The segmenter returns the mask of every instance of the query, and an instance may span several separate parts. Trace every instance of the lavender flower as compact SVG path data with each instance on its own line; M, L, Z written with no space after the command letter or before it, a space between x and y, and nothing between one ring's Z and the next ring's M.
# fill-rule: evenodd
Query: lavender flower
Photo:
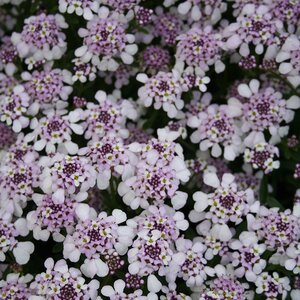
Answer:
M85 121L83 125L85 132L85 138L88 139L97 140L107 134L113 134L117 136L126 137L128 136L128 131L124 126L127 119L134 119L137 117L137 113L134 107L130 102L125 100L121 101L117 101L115 97L111 95L106 95L105 91L98 91L95 96L95 97L99 104L90 103L87 104L87 109L82 113L85 117ZM79 114L81 113L79 110Z
M215 69L217 73L222 72L225 68L224 64L220 61L221 55L221 49L222 45L221 40L221 36L212 32L210 27L207 27L202 30L198 28L194 28L190 30L186 33L178 36L177 38L178 42L176 52L176 56L177 64L186 64L187 66L194 67L196 71L200 74L208 70L210 65L215 65Z
M250 163L254 169L260 169L264 171L267 174L271 172L275 169L278 169L280 165L278 161L274 159L279 156L278 149L272 145L263 142L254 145L253 149L250 149L246 148L244 154L244 158L245 162Z
M279 40L277 37L277 32L280 31L283 25L277 18L273 19L268 6L263 5L257 6L249 4L244 6L240 14L237 18L236 21L225 28L223 36L228 38L226 44L227 48L231 50L239 48L239 51L242 56L248 56L250 52L249 44L254 45L256 54L262 54L266 48L279 44Z
M179 4L178 8L178 12L181 14L185 15L188 13L194 21L199 21L202 19L207 19L213 24L217 23L221 18L221 14L226 11L227 7L227 3L225 1L217 0L187 0L182 3Z
M198 287L207 279L207 275L212 277L215 273L213 268L206 266L207 262L204 256L205 246L198 242L194 242L181 238L176 241L176 248L178 252L173 256L168 276L172 279L178 277L183 278L187 285L191 287L198 286Z
M29 96L25 91L23 86L19 85L13 88L13 92L9 95L0 95L0 113L1 121L6 123L8 125L12 125L13 132L20 132L21 130L29 125L29 120L25 113L26 113L29 106Z
M49 61L60 59L66 50L67 45L65 41L66 37L62 30L63 29L68 28L68 24L64 20L63 16L58 14L54 15L47 15L43 13L36 16L32 16L25 20L23 29L21 33L12 33L12 41L16 48L21 58L26 58L32 56L34 59L39 60L45 59Z
M222 298L220 297L233 297L236 299L246 299L245 294L246 290L244 286L237 280L228 276L222 275L222 276L210 282L209 286L205 288L204 292L200 296L199 300L203 300L212 298L213 299L219 296L221 300Z
M75 12L77 16L83 16L85 20L90 20L92 19L94 15L93 14L98 12L99 6L99 1L97 0L59 0L59 11L62 13L67 13L71 14Z
M45 148L47 153L55 153L57 145L60 152L72 154L76 154L78 150L78 145L71 141L71 136L73 132L77 134L83 134L83 129L80 125L75 123L81 118L75 111L71 112L67 115L63 115L67 112L62 110L60 111L48 111L46 116L38 120L34 118L31 122L31 128L33 131L26 136L25 140L29 142L34 141L34 149L39 152Z
M32 275L28 274L24 276L22 276L19 274L13 273L11 273L7 275L5 280L1 280L0 285L0 294L3 299L11 299L11 297L15 297L17 299L27 298L28 300L31 295L31 291L28 285L32 278Z
M131 64L133 61L133 56L137 51L137 46L133 44L135 39L133 35L125 33L124 21L121 15L115 14L111 14L109 10L105 7L101 7L99 10L99 18L89 21L86 29L82 28L79 30L79 34L84 40L84 45L77 49L75 52L76 57L80 57L84 63L91 61L93 65L97 66L100 70L105 71L105 70L116 71L119 65L115 59L116 57L120 57L125 64Z
M97 296L97 290L99 287L99 283L97 280L93 280L88 283L86 283L81 273L78 269L74 268L69 268L65 260L60 260L55 263L52 258L48 258L45 262L46 271L37 275L34 280L29 287L33 290L32 294L36 297L49 297L46 295L50 295L54 299L59 299L69 297L80 298L85 300L90 299L96 300Z
M51 195L34 194L32 197L36 205L37 206L35 210L30 211L27 215L28 228L33 231L33 235L35 239L40 240L47 241L51 234L55 241L59 242L65 239L62 233L65 228L67 232L73 231L72 230L75 225L75 211L78 203L81 199L78 200L76 196L72 196L65 200L65 202L57 204L53 199Z
M235 250L232 254L232 265L236 268L234 272L236 276L240 278L244 276L248 282L254 282L257 280L257 276L260 275L266 266L266 261L261 257L266 249L266 244L258 244L258 237L252 232L242 232L239 237L239 240L235 240L231 241L229 245L231 249Z
M276 57L276 62L280 63L279 70L280 73L287 76L287 78L291 83L293 86L297 87L300 83L300 70L299 57L300 53L299 49L300 43L299 38L293 35L290 35L285 41Z
M130 152L123 144L121 139L113 137L104 137L98 142L92 142L88 147L84 149L80 149L80 153L81 155L85 154L91 161L95 168L98 174L97 177L97 184L99 189L105 189L108 187L110 179L113 173L114 175L119 174L124 176L128 173L133 172L132 164L134 160L134 156Z
M218 235L214 236L224 241L228 241L232 236L229 228L227 224L228 222L232 222L238 225L242 220L242 216L248 214L252 209L256 210L257 203L254 202L253 191L249 189L245 191L238 191L234 180L234 176L230 174L224 174L221 183L215 173L206 173L204 176L204 182L209 185L215 188L215 192L208 194L201 192L197 192L193 195L193 199L196 201L194 208L199 215L197 218L199 222L208 218L213 224L218 224L213 227L213 231ZM207 208L208 212L204 212ZM193 216L195 218L195 212Z
M280 278L278 274L279 273L274 272L272 275L266 272L264 272L256 281L255 283L257 287L256 291L258 295L259 294L263 294L266 298L267 299L273 299L277 297L281 297L278 295L282 295L282 298L285 299L287 293L290 289L289 281L288 277L284 277Z
M12 223L10 219L2 219L1 217L0 224L1 239L0 248L0 260L5 262L6 255L8 251L12 251L14 257L17 263L21 265L25 264L29 261L30 257L34 250L34 246L32 242L27 241L23 242L19 242L16 237L23 236L27 236L29 231L26 222L23 218L19 218L16 222Z
M149 205L149 199L154 200L157 204L161 203L167 198L171 198L174 208L181 208L186 203L186 194L178 191L180 181L187 182L190 174L186 167L182 158L182 149L178 144L165 142L153 139L147 145L133 144L131 145L131 149L135 152L140 152L140 160L137 162L133 176L124 179L124 182L121 182L118 188L119 194L123 197L123 201L132 208L135 209L140 206L146 209Z
M81 254L84 254L86 258L81 267L81 270L85 276L92 278L97 274L99 277L107 276L109 269L108 265L103 262L101 258L102 255L110 255L116 251L122 255L127 252L127 249L131 242L133 236L132 231L129 227L118 225L126 221L126 214L119 210L114 210L111 216L107 216L107 214L103 212L96 216L94 211L90 210L84 203L77 210L81 221L77 224L73 233L67 236L64 242L64 257L71 260L73 262L77 262L79 259Z
M96 178L94 168L85 157L64 155L59 152L52 157L45 157L42 162L41 187L44 192L49 194L53 193L53 199L56 204L63 203L67 194L76 194L80 197L86 198L86 192L89 188L94 186Z
M163 70L167 70L168 66L170 62L170 55L167 49L155 46L148 46L144 51L142 55L143 59L143 63L144 63L146 68L152 73L156 73L158 71Z
M177 16L173 14L167 13L162 13L160 10L159 13L153 21L154 21L153 35L159 37L163 40L163 42L169 45L172 45L176 43L176 38L178 34L182 31L183 23L183 21Z
M0 299L59 300L192 300L300 299L300 172L298 138L298 121L300 73L300 2L293 0L175 0L153 1L131 0L68 0L48 1L0 0L0 277Z
M31 74L27 72L22 73L22 77L26 82L24 85L26 91L31 98L31 103L33 103L30 108L32 113L36 114L40 107L42 109L47 109L51 108L55 105L67 100L73 89L70 85L72 84L71 77L71 73L66 70L56 69L52 69L47 67L42 71L35 71Z
M138 93L140 98L140 101L147 107L151 106L154 101L154 108L158 110L162 107L168 114L169 118L174 118L183 107L184 103L181 97L183 91L180 85L180 77L178 72L174 71L169 73L161 72L150 78L145 74L138 74L137 80L145 84L143 87L139 89Z
M128 294L124 292L125 286L125 282L122 280L120 279L114 282L114 287L107 285L102 288L101 291L102 294L110 299L114 300L121 299L137 299L146 300L147 298L146 296L142 296L142 290L138 289L133 292Z
M210 148L212 156L218 157L223 153L220 144L224 147L224 157L228 160L234 160L241 150L240 147L241 144L240 139L241 134L239 129L235 123L233 117L231 116L233 112L229 106L217 106L211 105L203 112L198 114L198 118L192 118L188 124L190 127L198 129L191 135L191 140L194 144L200 142L199 146L201 151L205 151Z
M286 134L286 128L280 126L284 120L287 124L293 120L294 114L291 109L299 108L300 100L297 96L293 96L287 101L282 98L282 94L269 87L265 89L259 90L260 83L256 80L251 80L249 84L240 84L238 88L240 95L248 99L248 102L244 103L242 108L244 117L245 119L243 123L242 130L246 132L251 130L255 132L265 130L263 129L268 129L274 139L279 138Z
M272 250L276 249L280 252L291 244L299 239L300 230L299 219L288 210L280 212L275 208L268 209L262 206L256 221L255 218L251 217L248 218L248 223L250 227L253 230L257 231L259 238L264 240L267 248Z

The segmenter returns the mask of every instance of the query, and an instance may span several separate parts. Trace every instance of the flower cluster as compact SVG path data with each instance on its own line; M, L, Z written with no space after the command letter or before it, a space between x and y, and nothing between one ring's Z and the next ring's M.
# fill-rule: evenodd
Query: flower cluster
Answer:
M136 143L131 144L131 148L138 156L134 170L127 175L127 179L120 183L118 190L119 194L123 197L123 201L132 208L136 208L140 206L144 208L148 207L149 203L164 203L165 200L170 199L173 203L174 208L181 208L185 203L187 199L187 195L179 190L180 181L184 183L188 181L190 173L186 167L183 160L182 149L180 145L173 142L162 141L157 139L152 139L145 144Z
M59 0L55 1L29 0L0 0L0 299L11 300L213 300L300 299L300 148L299 144L300 72L300 2L296 0L175 0L153 1L131 0Z

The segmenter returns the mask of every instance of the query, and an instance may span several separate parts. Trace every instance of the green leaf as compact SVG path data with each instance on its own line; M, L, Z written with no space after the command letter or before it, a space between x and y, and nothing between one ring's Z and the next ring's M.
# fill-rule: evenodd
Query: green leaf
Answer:
M261 203L265 203L267 202L268 192L268 179L266 175L264 175L261 182L259 193L259 199Z
M282 204L276 199L274 197L268 196L267 199L266 204L271 207L278 207L283 210L284 210L284 208Z

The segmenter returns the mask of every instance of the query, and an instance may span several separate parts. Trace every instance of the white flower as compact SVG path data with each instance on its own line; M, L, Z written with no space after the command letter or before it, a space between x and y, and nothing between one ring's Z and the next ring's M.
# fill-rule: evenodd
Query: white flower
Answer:
M19 242L15 248L13 249L13 253L17 263L21 265L25 264L29 261L30 257L34 250L34 244L31 242Z
M148 294L148 299L154 299L154 295L156 295L162 289L162 285L160 281L153 275L149 275L147 281L147 287L150 294Z
M34 149L37 151L42 151L45 147L46 153L55 153L57 149L61 153L69 154L73 155L77 153L78 149L78 145L72 141L72 136L71 138L73 132L79 135L83 135L83 129L81 125L77 124L81 117L77 110L68 113L64 110L50 110L45 112L46 116L39 119L34 118L31 122L30 128L34 130L28 134L24 138L26 142L34 141Z
M285 262L285 268L288 270L293 271L294 274L299 274L300 272L300 243L294 243L296 244L292 244L287 248L286 253L288 257L288 258Z
M290 82L295 88L299 86L300 84L300 76L299 59L297 55L299 51L300 43L299 39L300 38L295 35L290 35L292 36L288 36L279 52L276 57L276 62L280 63L279 70L279 72L285 76L287 76L287 78Z
M101 293L105 296L111 298L115 295L118 294L123 294L123 292L125 288L125 282L123 280L119 279L114 282L114 287L108 285L104 286L101 290Z
M36 16L31 16L24 21L25 25L29 28L37 26L37 34L46 35L52 35L53 26L58 31L54 33L56 40L56 45L49 45L47 41L40 45L36 45L35 41L32 37L28 42L24 38L25 35L27 37L28 32L24 30L25 26L23 28L23 32L19 33L13 32L11 38L12 42L16 47L20 57L23 58L32 58L36 61L40 61L44 59L50 61L60 59L67 49L67 45L65 41L65 36L61 30L69 27L63 16L59 14L53 15L46 15L42 13ZM50 18L51 18L52 26L47 27ZM40 28L36 25L41 25Z
M116 71L120 65L115 58L120 57L124 64L133 64L133 56L137 51L138 49L136 44L134 44L135 36L131 34L127 34L124 32L126 22L128 21L124 15L121 15L116 12L114 13L110 12L108 8L103 5L98 11L98 18L91 18L87 24L87 28L80 28L78 33L80 37L84 38L86 43L75 50L75 56L80 58L84 62L86 63L91 61L100 71ZM111 38L104 42L99 37L100 31L107 33ZM90 31L91 27L95 30L91 33ZM98 47L92 47L96 45ZM110 48L114 48L111 51Z
M100 277L104 277L108 275L109 271L109 269L106 263L105 263L99 258L95 258L91 259L85 259L83 264L81 265L80 269L84 275L88 277L89 278L94 278L96 275Z
M87 2L87 5L83 6L83 1L81 0L75 0L69 1L63 0L59 0L59 11L62 13L67 13L71 14L75 12L77 16L83 16L83 18L87 20L90 20L95 16L93 15L98 13L99 6L99 2L98 0L94 0Z
M29 96L25 91L24 87L22 85L18 85L14 87L13 92L9 95L4 95L6 94L0 96L0 120L8 125L12 125L12 129L16 132L20 132L21 130L29 125L29 119L26 114L28 109L30 100Z

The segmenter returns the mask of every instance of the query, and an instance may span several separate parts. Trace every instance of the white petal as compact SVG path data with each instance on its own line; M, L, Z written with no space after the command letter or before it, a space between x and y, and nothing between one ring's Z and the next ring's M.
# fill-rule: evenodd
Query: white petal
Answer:
M13 131L17 133L21 131L22 129L22 125L20 121L16 120L13 122L13 128L12 126Z
M235 159L236 155L235 150L234 152L234 147L232 146L225 146L224 149L224 158L229 161L233 161Z
M192 3L190 1L186 1L183 3L179 4L178 8L178 12L183 15L187 14L190 9L191 9Z
M257 93L259 89L260 83L258 80L254 79L250 81L249 86L253 94Z
M22 218L19 218L14 224L18 232L21 236L26 236L29 232L29 228L28 230L26 219Z
M220 146L218 144L214 144L211 151L212 155L212 156L217 157L218 157L222 154L222 150Z
M93 14L89 8L88 10L86 9L85 8L83 16L85 18L83 19L90 20L93 18Z
M46 140L42 139L40 140L35 142L34 144L34 148L36 151L40 151L44 148L46 144Z
M231 174L229 173L225 173L222 177L222 186L223 184L227 186L234 182L234 178L236 178Z
M144 83L146 83L148 80L148 76L146 74L142 73L138 74L136 77L137 81Z
M77 124L71 124L70 126L74 133L79 134L77 135L82 135L84 131L81 125Z
M176 210L180 209L184 206L185 206L188 196L188 194L180 191L177 191L173 197L171 198L171 202L174 209Z
M119 279L115 281L114 284L115 291L119 292L117 293L122 293L125 287L125 282L123 280Z
M64 143L64 145L66 148L68 152L68 153L73 155L77 153L78 151L78 145L70 141L68 141Z
M65 194L63 189L59 189L53 194L52 198L54 203L60 204L64 202L65 200Z
M88 47L84 45L80 47L75 50L75 56L80 57L81 57L87 52L88 48Z
M139 262L133 262L135 263L131 263L128 268L128 271L133 275L137 274L139 271Z
M287 108L293 109L297 109L300 108L300 98L297 96L294 95L288 99L287 102Z
M134 45L128 45L125 47L125 51L130 54L133 55L137 52L138 48L137 45L133 44Z
M101 290L101 292L104 296L109 297L114 295L115 293L114 289L110 286L106 285L108 286L104 286Z
M107 96L107 95L104 91L100 90L98 91L97 92L95 96L95 99L99 101L100 102L102 102L106 100Z
M89 278L93 278L96 274L97 272L97 268L95 264L94 260L91 260L85 259L84 263L81 265L80 269L83 274L87 277Z
M238 91L240 95L244 97L249 98L251 97L252 93L248 85L246 84L240 84L238 87Z
M121 54L121 58L124 63L127 64L132 64L133 62L133 56L125 52L122 52Z
M80 220L84 221L88 219L89 219L90 207L88 204L84 203L79 203L81 204L78 204L75 211L77 216L78 216Z
M153 275L149 275L151 276L148 276L147 285L147 287L150 292L157 293L161 290L162 286L161 282Z
M279 72L282 74L286 74L290 72L293 68L292 64L290 63L281 63L279 67Z
M112 214L115 218L117 223L118 224L122 223L126 221L127 217L126 213L119 209L114 209L112 213Z
M222 241L228 241L232 238L232 234L228 226L229 225L224 224L219 226L219 239Z
M239 36L239 35L236 34L232 36L227 40L226 45L228 48L229 49L234 49L238 48L242 41L241 40Z
M225 69L225 64L221 61L217 61L215 64L215 69L216 73L220 73L224 71Z
M97 275L100 277L104 277L108 275L109 271L109 269L106 263L105 264L102 260L98 259L96 261L95 259L95 264L97 268Z
M291 271L292 270L294 269L296 265L296 261L293 259L288 259L285 263L285 267L286 269Z
M207 185L217 188L220 184L220 182L216 174L214 173L208 173L208 172L204 174L203 179L204 183Z
M33 243L29 242L19 242L17 246L13 249L13 253L15 257L17 263L21 265L25 264L29 261L30 255L34 251L34 247Z

